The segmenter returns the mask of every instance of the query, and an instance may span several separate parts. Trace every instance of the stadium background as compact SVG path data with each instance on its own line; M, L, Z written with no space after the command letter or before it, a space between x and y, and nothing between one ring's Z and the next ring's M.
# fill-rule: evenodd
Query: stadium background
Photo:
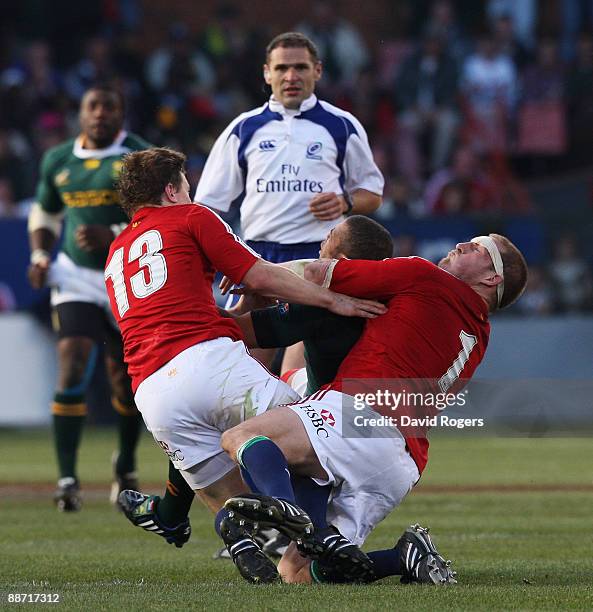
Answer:
M433 438L431 463L416 492L373 533L369 547L389 547L404 525L423 520L433 527L439 546L455 560L461 576L458 589L400 589L395 581L365 589L251 589L226 564L210 560L218 543L207 514L196 504L192 511L193 536L181 553L132 528L106 502L114 433L107 427L88 428L82 445L80 467L86 506L78 516L58 514L50 501L55 475L48 409L55 378L54 345L48 322L47 293L32 293L24 279L29 256L25 221L34 192L40 157L47 148L76 133L77 109L82 90L96 79L117 80L127 96L128 127L156 144L178 147L189 155L189 174L194 187L213 140L233 116L266 100L260 69L266 42L279 31L323 24L320 42L329 45L319 95L350 110L364 122L377 160L386 177L385 204L376 217L392 231L396 253L438 257L458 241L489 230L507 233L525 251L532 274L527 294L508 313L494 316L491 346L478 376L500 380L545 378L562 383L570 394L570 379L590 380L593 351L592 281L593 235L591 136L593 132L593 2L582 0L407 0L270 2L151 0L26 0L3 4L0 35L0 383L3 392L0 407L0 608L9 592L59 591L67 609L187 609L190 601L198 609L343 609L354 604L361 609L589 609L593 606L590 517L593 463L590 434L593 415L588 397L568 413L562 400L529 406L527 427L510 437L489 437L470 430ZM425 43L437 41L449 52L448 77L438 82L456 128L449 131L444 154L435 165L430 131L415 135L409 123L415 84L430 88L413 56ZM141 444L139 465L146 490L158 492L165 477L164 460L147 435ZM498 68L508 77L500 89L491 87L492 71L475 55L495 30ZM91 401L91 422L106 425L112 415L100 384ZM561 425L572 418L571 436L561 435ZM165 67L172 53L177 54L171 72Z

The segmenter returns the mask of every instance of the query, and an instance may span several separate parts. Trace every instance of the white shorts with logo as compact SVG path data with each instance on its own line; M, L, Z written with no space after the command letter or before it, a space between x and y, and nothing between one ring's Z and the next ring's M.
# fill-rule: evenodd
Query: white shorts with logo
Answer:
M354 398L335 391L320 391L289 407L301 418L313 448L322 466L328 474L328 481L318 481L319 485L332 483L333 489L328 507L328 522L338 528L342 534L358 545L362 545L374 527L399 505L420 477L416 464L406 449L405 440L395 427L369 427L361 428L352 426L351 418L343 420L343 410L352 415L374 418L380 416L368 407L361 411L353 409Z
M298 400L298 396L287 384L271 375L260 363L249 354L243 342L236 342L228 338L219 338L197 344L183 351L141 383L135 393L135 401L149 431L176 468L180 470L193 489L204 488L228 473L236 464L222 451L220 440L223 432L245 420L279 404Z
M80 266L75 263L65 253L60 252L55 260L50 266L47 283L51 290L51 306L67 302L86 302L93 303L111 313L108 295L106 290L103 270L97 270Z

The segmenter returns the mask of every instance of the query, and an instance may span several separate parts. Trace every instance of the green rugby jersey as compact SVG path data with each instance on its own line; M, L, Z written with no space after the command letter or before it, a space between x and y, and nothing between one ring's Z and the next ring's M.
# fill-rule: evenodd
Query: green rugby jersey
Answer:
M304 340L306 367L308 380L306 394L310 395L334 379L340 364L358 340L364 328L365 319L340 316L322 308L293 304L282 304L274 307L252 311L251 316L258 346L264 348L285 347Z
M58 213L64 210L64 237L61 249L79 266L95 269L103 269L109 250L85 252L77 246L74 236L75 229L80 225L96 224L109 226L114 224L127 223L128 219L119 205L116 183L122 163L122 156L131 151L146 149L153 146L137 136L121 131L112 145L103 149L83 149L80 138L69 140L47 151L41 163L41 175L37 190L36 198L43 210L49 213Z

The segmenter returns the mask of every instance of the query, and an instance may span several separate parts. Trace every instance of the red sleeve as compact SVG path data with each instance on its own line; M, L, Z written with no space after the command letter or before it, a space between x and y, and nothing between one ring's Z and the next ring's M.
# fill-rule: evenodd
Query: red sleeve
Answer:
M221 272L229 278L236 284L240 284L247 271L258 261L259 256L246 245L216 213L201 205L196 205L188 217L188 224L190 232L194 235L205 255L215 269Z
M353 260L340 260L334 268L330 285L331 290L355 297L374 299L388 299L400 292L412 286L430 269L435 265L419 257L402 257L388 259L381 261Z

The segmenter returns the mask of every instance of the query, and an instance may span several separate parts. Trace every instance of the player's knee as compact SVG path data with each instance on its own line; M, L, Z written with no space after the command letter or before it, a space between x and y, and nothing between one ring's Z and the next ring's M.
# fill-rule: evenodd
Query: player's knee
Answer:
M234 428L223 432L221 439L221 446L224 451L234 460L236 460L236 453L235 436L233 432Z
M125 381L111 381L112 400L117 402L126 406L135 406L134 400L134 396L131 389L130 385Z
M59 379L58 386L63 390L70 389L81 386L85 387L82 391L84 391L90 378L89 370L94 368L94 363L90 363L93 349L93 345L92 341L85 339L66 338L61 340L58 345L59 365Z
M136 417L140 414L132 398L125 397L123 399L114 394L111 398L111 402L113 407L116 412L123 416L128 417Z
M241 424L223 432L221 439L221 445L223 450L235 461L237 460L237 453L242 444L252 436L245 430L247 429Z
M106 359L106 365L110 384L113 396L117 398L122 403L126 405L132 405L134 402L134 398L130 379L123 363L119 363L111 359Z
M65 391L80 387L81 393L87 390L82 386L83 378L83 370L75 366L67 368L63 368L58 385L60 391Z

